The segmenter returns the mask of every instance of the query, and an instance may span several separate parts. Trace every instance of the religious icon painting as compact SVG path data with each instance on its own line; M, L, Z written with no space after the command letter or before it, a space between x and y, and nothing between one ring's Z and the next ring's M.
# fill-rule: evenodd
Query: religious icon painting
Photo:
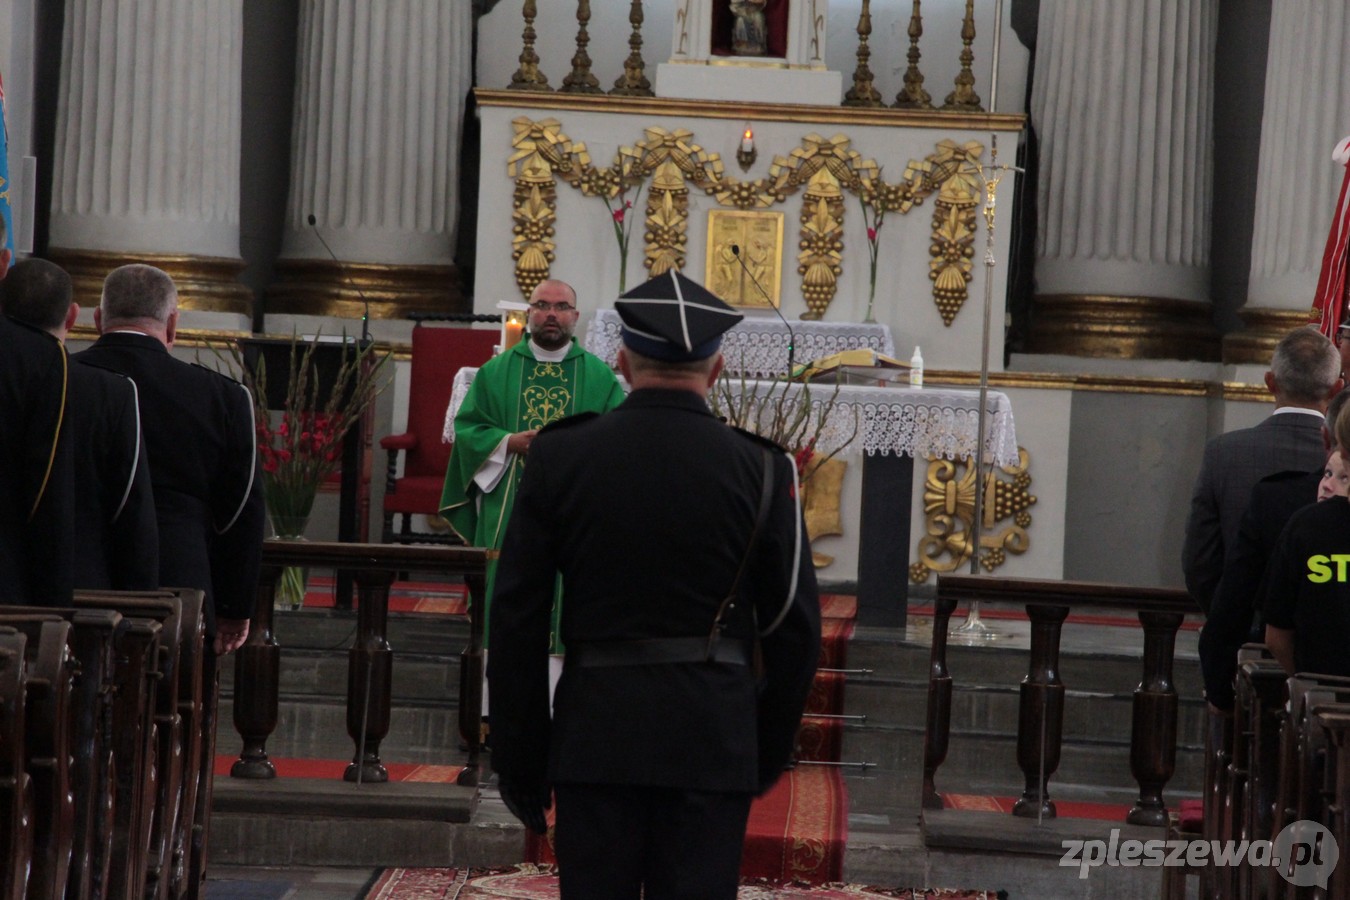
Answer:
M708 218L705 286L727 303L737 307L768 309L781 306L781 279L784 221L784 213L763 211L711 210Z

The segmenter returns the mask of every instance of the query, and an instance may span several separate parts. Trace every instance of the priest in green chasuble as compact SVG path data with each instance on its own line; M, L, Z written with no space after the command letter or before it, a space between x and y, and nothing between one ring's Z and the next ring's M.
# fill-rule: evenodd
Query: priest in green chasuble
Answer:
M581 348L572 336L579 318L574 290L564 282L546 279L531 292L527 336L517 344L484 364L476 375L455 418L453 444L439 511L467 544L488 549L485 607L492 596L499 550L529 446L539 429L554 421L581 412L605 412L617 406L626 396L612 370L599 358ZM557 624L560 606L554 599L553 650L558 653ZM483 610L485 641L488 618Z

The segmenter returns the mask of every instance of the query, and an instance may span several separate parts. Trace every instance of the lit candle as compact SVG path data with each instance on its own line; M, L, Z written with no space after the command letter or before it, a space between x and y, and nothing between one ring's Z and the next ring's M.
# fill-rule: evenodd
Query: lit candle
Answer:
M747 127L744 132L740 147L741 151L747 153L751 152L753 149L753 133L751 129Z
M503 349L508 350L517 344L521 340L523 333L523 323L508 318L504 321L503 332Z

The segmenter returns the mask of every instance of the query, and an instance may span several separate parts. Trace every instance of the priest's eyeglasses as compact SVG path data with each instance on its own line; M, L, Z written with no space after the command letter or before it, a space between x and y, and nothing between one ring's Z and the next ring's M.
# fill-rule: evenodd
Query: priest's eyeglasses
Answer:
M559 313L565 313L575 311L576 307L566 302L549 302L540 300L528 304L532 310L543 313L551 311Z

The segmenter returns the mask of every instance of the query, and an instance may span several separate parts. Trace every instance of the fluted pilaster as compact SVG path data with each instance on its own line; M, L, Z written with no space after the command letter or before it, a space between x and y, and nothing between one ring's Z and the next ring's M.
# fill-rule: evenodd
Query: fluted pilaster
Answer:
M1350 60L1344 50L1350 43L1350 13L1345 4L1300 0L1283 0L1272 7L1247 309L1308 311L1312 306L1322 255L1344 172L1331 158L1332 148L1350 129L1344 114L1350 101Z
M53 178L51 241L53 255L82 263L173 260L200 280L203 290L181 292L184 308L247 314L251 293L233 281L239 269L239 191L242 0L67 0ZM82 290L78 299L87 304L98 299ZM91 269L89 283L96 286L102 278Z
M1038 325L1031 338L1035 349L1084 355L1121 355L1121 346L1131 347L1126 355L1176 355L1175 340L1153 347L1149 335L1165 335L1177 316L1176 303L1161 302L1149 310L1148 298L1208 304L1212 145L1213 62L1218 0L1178 0L1120 3L1109 0L1044 0L1040 10L1040 48L1030 114L1040 137L1039 225L1036 274L1039 292L1102 309L1065 331L1049 332ZM1130 298L1130 317L1143 330L1122 343L1121 321L1109 308L1114 296ZM1207 338L1180 355L1208 358L1217 354L1217 343Z
M470 86L471 5L466 3L428 3L421 0L304 0L301 5L291 178L279 282L269 293L268 311L359 316L360 299L346 270L353 264L379 265L381 278L365 292L375 318L415 308L448 308L458 297L452 256L457 209L458 160L464 99ZM341 263L333 263L318 237L324 238ZM400 284L399 272L407 269L408 285Z

